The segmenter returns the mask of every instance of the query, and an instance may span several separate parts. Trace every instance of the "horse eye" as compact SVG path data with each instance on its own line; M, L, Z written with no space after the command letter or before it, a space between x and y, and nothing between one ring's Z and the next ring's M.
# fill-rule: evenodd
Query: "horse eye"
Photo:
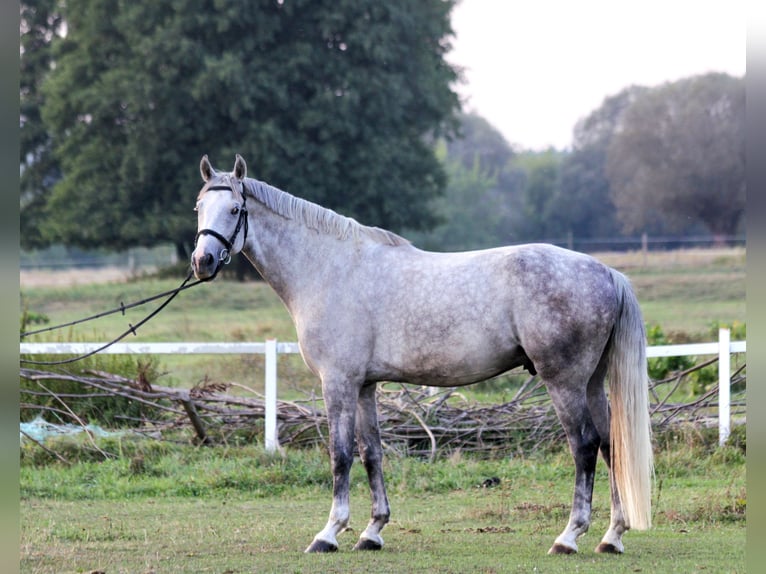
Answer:
M231 214L234 215L238 214L239 210L239 206L232 207Z

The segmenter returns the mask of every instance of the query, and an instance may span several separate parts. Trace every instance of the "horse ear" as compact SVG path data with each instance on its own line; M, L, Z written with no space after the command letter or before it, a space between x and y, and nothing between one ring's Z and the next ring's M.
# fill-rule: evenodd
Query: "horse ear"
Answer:
M235 177L239 180L243 180L246 176L247 171L247 167L244 159L238 154L236 154L234 169L234 173Z
M203 181L207 182L215 175L215 171L210 163L207 155L204 155L201 160L200 165L200 171Z

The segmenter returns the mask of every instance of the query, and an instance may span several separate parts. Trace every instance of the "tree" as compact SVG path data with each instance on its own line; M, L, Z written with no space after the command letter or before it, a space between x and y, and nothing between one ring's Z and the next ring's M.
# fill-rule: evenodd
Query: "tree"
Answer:
M52 65L51 42L61 34L62 16L57 0L28 0L20 4L20 46L21 50L20 67L20 163L21 167L20 188L20 240L22 247L33 248L45 244L40 233L42 212L48 192L52 186L60 177L60 172L52 152L52 141L41 120L41 112L44 102L40 87Z
M559 172L564 153L551 148L541 152L529 151L516 155L511 163L515 176L517 188L514 194L516 198L516 205L513 212L513 232L516 241L553 241L563 238L568 230L553 217L552 209L559 191Z
M443 164L447 174L447 184L444 194L431 201L431 210L438 223L428 231L407 230L404 234L420 247L437 251L458 251L491 247L507 243L510 237L511 199L503 185L506 168L514 153L500 132L481 116L472 113L459 115L459 124L456 137L438 142L436 149L438 158Z
M460 251L492 247L506 243L509 234L510 208L505 196L497 187L497 177L490 174L489 170L482 166L482 156L476 153L472 167L466 167L463 162L464 157L451 157L443 141L437 148L437 154L444 163L448 178L448 183L444 195L434 200L432 209L440 222L432 229L426 232L407 232L407 236L416 245L422 248L437 251Z
M614 137L608 150L607 173L613 191L617 214L626 231L637 231L657 217L676 228L697 221L702 222L715 237L737 233L744 212L745 194L744 80L724 74L712 73L666 84L642 94L625 112L622 129Z
M472 170L478 160L480 170L484 170L487 174L498 175L504 170L515 153L502 134L483 117L474 113L460 114L459 135L447 142L447 155L450 160L460 161L464 168Z
M445 186L445 173L434 155L431 141L452 130L459 100L451 88L458 74L444 59L452 33L449 16L455 1L295 0L181 0L171 3L68 0L66 6L67 35L55 44L56 66L45 82L44 121L52 136L63 177L46 197L44 238L72 245L120 248L171 241L186 257L195 231L190 206L200 185L197 167L200 157L207 152L216 165L227 168L236 152L247 158L253 176L368 223L394 229L427 227L434 221L426 206Z
M579 121L575 125L573 137L573 147L574 151L588 148L599 148L605 151L615 134L622 130L624 114L626 109L630 107L648 88L636 85L625 88L615 95L606 97L601 106Z
M572 150L561 159L558 189L550 203L549 213L552 220L549 224L558 228L558 237L570 233L578 239L614 237L620 233L610 187L605 171L607 151L615 133L621 129L624 112L646 88L631 85L617 94L606 98L600 107L578 122L575 127Z
M618 236L620 231L608 182L604 173L605 151L595 146L588 146L581 148L575 148L563 157L559 170L558 190L553 198L549 209L552 220L551 224L557 226L560 234L571 233L573 237L578 239L609 238Z

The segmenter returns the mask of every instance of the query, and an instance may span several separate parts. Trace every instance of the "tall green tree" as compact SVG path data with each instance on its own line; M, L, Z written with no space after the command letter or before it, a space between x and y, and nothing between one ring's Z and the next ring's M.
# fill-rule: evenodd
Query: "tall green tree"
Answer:
M46 244L40 232L44 205L51 187L60 177L60 172L52 151L51 137L42 122L41 115L44 102L41 86L52 67L51 45L54 38L60 37L63 20L58 0L27 0L20 3L20 137L20 239L23 247L32 248Z
M617 94L606 98L601 106L579 121L574 128L572 149L561 160L558 189L549 206L549 213L552 219L551 225L556 226L561 237L571 233L574 238L583 239L617 237L620 233L620 227L616 217L616 211L612 198L611 188L605 172L607 152L614 136L621 128L624 112L646 88L631 85Z
M447 155L445 159L459 161L465 168L472 170L478 161L478 168L490 175L496 176L504 171L514 154L513 150L502 134L483 117L475 113L466 113L459 116L459 125L457 137L447 142Z
M491 247L508 243L511 235L510 225L512 202L504 181L507 165L515 153L500 132L484 118L473 113L459 115L459 124L456 138L440 141L437 146L437 156L444 166L449 179L444 194L432 201L431 208L438 222L432 229L425 231L406 230L405 235L420 247L437 251L458 251Z
M511 162L511 168L516 180L515 200L516 206L513 213L513 233L516 241L556 241L566 237L568 231L554 215L553 209L559 190L559 173L564 153L552 148L540 152L530 151L517 154Z
M644 93L626 110L622 128L614 137L608 152L607 172L613 192L618 216L626 231L637 231L657 217L678 229L691 222L702 222L714 237L735 234L740 227L745 206L745 87L743 78L735 78L725 74L712 73L665 84Z
M236 152L244 155L255 177L369 223L393 229L427 227L434 222L427 205L445 187L445 172L435 157L432 142L452 129L459 101L452 89L458 74L443 58L450 48L452 0L390 0L176 0L165 2L127 2L120 0L66 0L67 35L55 44L56 66L45 82L44 122L53 139L63 176L46 198L45 221L40 230L46 240L81 246L127 247L173 241L182 255L187 255L196 225L189 208L200 185L197 167L200 155L209 154L215 165L228 168Z
M497 186L497 176L482 164L482 156L477 153L474 157L473 165L466 167L462 156L452 157L447 151L446 146L442 141L437 149L437 154L444 163L448 177L448 183L444 195L435 200L432 207L433 211L440 221L434 228L426 232L406 232L407 237L418 247L436 251L449 252L494 247L508 242L511 207L504 194Z

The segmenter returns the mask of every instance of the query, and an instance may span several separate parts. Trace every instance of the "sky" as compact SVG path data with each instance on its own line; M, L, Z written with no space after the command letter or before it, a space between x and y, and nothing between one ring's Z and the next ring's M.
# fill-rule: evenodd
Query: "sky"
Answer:
M629 85L657 86L666 82L714 71L739 76L745 75L747 18L747 0L644 0L640 2L619 2L603 0L462 0L453 11L452 22L456 36L446 60L464 69L465 82L457 87L466 111L477 112L498 129L510 143L522 149L569 148L575 123L601 106L605 98L616 94Z

